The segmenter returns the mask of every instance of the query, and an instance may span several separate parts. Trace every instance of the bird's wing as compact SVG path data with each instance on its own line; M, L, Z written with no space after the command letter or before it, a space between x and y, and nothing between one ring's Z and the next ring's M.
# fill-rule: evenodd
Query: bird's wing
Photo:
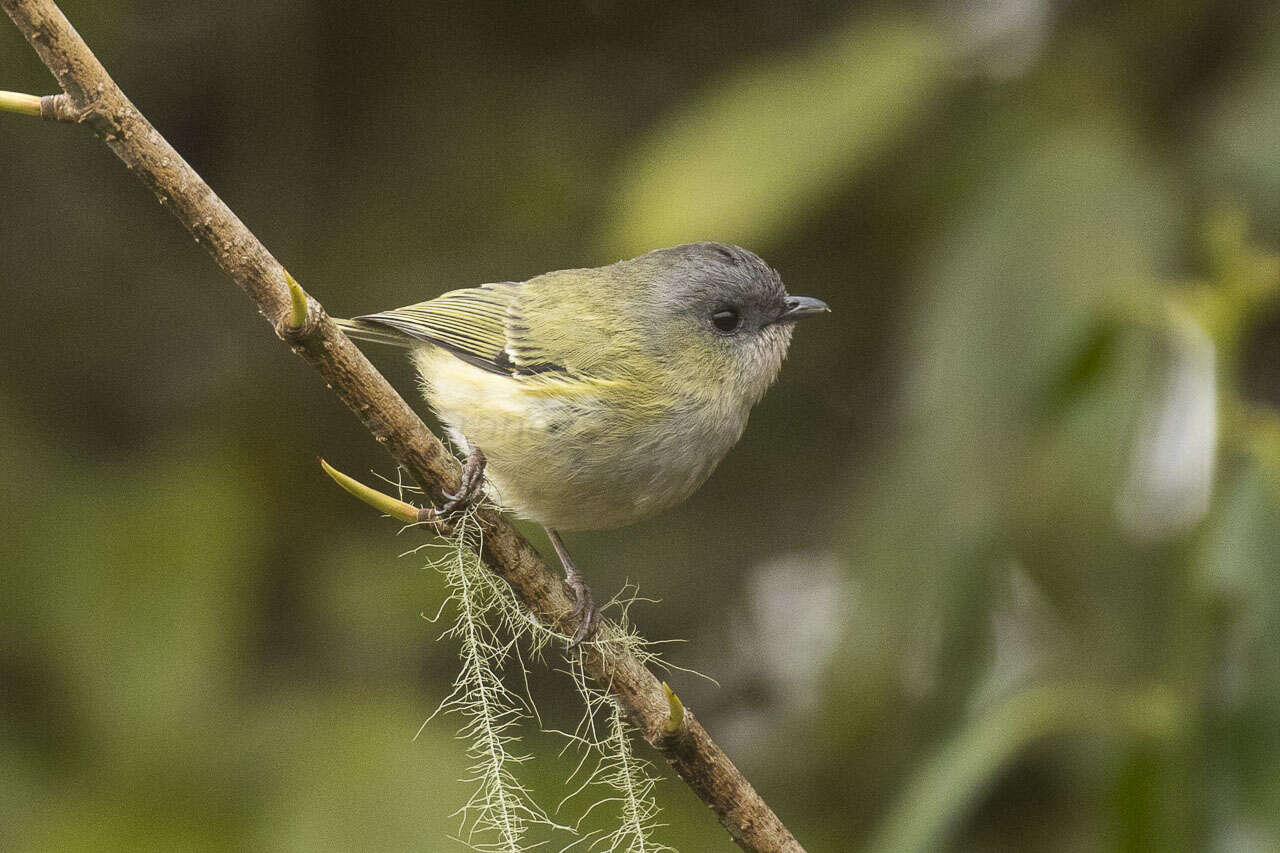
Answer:
M543 280L556 276L552 274L524 283L498 283L451 291L431 300L356 318L344 327L355 336L385 341L387 332L435 344L462 359L485 370L515 378L536 377L543 379L604 379L609 371L600 369L609 362L609 353L619 345L591 315L578 310L570 317L563 306L567 301L554 298L550 291L559 282Z
M430 300L382 312L354 318L352 329L358 332L361 328L396 333L408 339L432 343L477 366L495 373L510 374L506 329L508 310L516 285L511 283L499 283L452 291Z

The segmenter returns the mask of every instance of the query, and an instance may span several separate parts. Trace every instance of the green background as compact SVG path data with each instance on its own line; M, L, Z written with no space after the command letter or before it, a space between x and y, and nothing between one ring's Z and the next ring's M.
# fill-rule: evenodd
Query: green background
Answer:
M1268 2L678 3L66 2L64 9L136 104L333 315L379 310L471 284L601 263L694 238L743 243L777 267L792 292L826 299L834 313L801 326L781 378L712 480L683 507L623 531L572 535L568 544L603 597L632 581L661 604L638 604L631 617L673 662L714 676L719 686L677 672L670 680L809 850L1267 850L1280 846L1280 266L1280 17ZM0 115L0 281L0 847L9 850L453 850L466 760L448 717L415 731L448 690L457 650L420 617L439 608L444 586L409 550L425 541L349 499L319 472L317 454L366 479L394 473L384 453L130 174L87 131ZM687 852L733 849L713 819L677 779L658 784L666 842ZM525 777L549 809L572 789L559 738L528 732ZM52 79L9 25L0 26L0 88L47 94ZM532 685L549 728L572 726L575 700L566 677L542 671ZM416 381L397 352L370 352L406 394Z

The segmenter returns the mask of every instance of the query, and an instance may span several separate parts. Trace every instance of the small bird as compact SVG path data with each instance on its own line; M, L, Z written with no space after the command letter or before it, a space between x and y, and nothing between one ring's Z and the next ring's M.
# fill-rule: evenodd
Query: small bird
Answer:
M593 632L599 616L590 590L565 548L558 531L613 528L635 522L681 502L702 485L743 432L751 410L777 376L798 319L830 310L822 300L788 295L777 272L751 252L733 245L702 242L657 250L600 268L552 271L522 282L499 282L447 292L431 300L338 322L351 338L409 348L427 400L467 458L461 487L438 512L443 516L476 497L488 480L497 504L544 527L562 563L580 617L575 644Z

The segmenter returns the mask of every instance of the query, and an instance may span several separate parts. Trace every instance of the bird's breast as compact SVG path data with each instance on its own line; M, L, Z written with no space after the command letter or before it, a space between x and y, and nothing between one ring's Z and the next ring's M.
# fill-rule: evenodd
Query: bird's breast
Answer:
M480 370L432 347L415 357L429 402L449 428L486 453L488 477L497 500L511 511L556 530L603 529L625 525L660 512L684 500L705 481L745 428L747 410L742 407L718 407L656 388L626 388L622 394L616 386L565 385L561 393L543 377L532 383Z

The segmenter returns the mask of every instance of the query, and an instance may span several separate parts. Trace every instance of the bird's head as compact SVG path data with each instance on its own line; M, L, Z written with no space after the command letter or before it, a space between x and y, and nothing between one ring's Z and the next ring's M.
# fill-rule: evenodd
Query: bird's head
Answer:
M648 286L640 312L647 318L648 338L675 384L683 389L723 397L748 407L757 403L777 375L788 348L796 320L829 311L828 305L818 299L788 295L778 274L753 253L736 246L710 242L701 242L653 251L635 260L648 267L643 277Z

